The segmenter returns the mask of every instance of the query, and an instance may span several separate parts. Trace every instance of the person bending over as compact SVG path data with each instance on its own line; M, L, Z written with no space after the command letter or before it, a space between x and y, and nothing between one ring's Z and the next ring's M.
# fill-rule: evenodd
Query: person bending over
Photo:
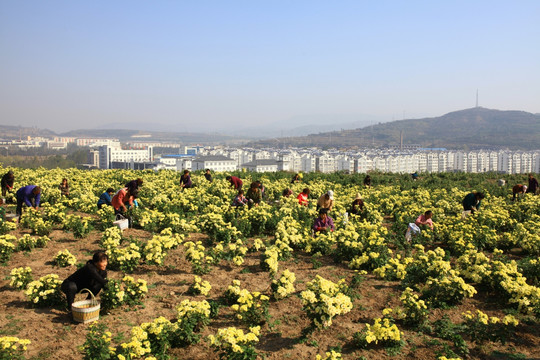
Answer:
M68 310L70 311L76 295L78 292L85 288L91 291L94 295L98 294L107 282L107 273L106 268L108 264L108 257L104 251L97 251L93 256L92 260L88 261L85 266L79 269L65 280L61 286L61 290L66 294Z

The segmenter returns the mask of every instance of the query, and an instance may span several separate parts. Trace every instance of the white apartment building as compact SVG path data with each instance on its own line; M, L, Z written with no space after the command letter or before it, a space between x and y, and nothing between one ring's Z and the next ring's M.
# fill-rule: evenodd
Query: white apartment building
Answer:
M213 171L220 172L233 171L239 169L235 160L225 156L219 155L207 155L196 157L192 162L191 167L194 171L198 170L202 170L209 169Z
M242 168L244 168L248 171L261 173L262 172L277 172L278 170L278 161L273 159L257 159L259 160L254 160L250 162L246 163L242 165Z
M99 169L110 169L112 162L124 162L128 163L139 162L148 162L153 161L153 148L151 147L141 150L127 149L125 150L118 147L113 147L106 145L99 147Z
M301 162L302 166L301 167L301 171L306 172L315 172L316 170L316 157L309 154L305 154L301 156Z
M328 154L323 154L322 156L316 157L316 171L318 171L324 173L329 173L337 171L336 161L334 157Z
M336 157L336 161L337 171L342 171L350 173L354 173L355 171L355 161L352 157L339 155L337 156Z
M120 143L118 139L108 138L77 138L75 142L77 146L85 146L96 147L105 146L107 145L111 147L120 147Z
M470 152L468 153L467 154L467 163L466 172L471 173L476 173L478 172L477 155L475 152Z

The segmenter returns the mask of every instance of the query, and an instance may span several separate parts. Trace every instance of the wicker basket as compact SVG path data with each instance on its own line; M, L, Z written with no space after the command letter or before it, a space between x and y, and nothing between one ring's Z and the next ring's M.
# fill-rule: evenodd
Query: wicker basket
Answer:
M79 293L80 294L86 291L92 296L92 299L88 300L77 301L72 304L72 312L74 321L79 322L86 323L99 320L100 302L96 300L94 294L90 290L86 289L82 289Z

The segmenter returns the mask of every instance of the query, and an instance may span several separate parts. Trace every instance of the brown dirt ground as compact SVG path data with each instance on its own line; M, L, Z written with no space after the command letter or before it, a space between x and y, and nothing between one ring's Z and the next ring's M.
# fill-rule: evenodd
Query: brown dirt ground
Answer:
M82 355L78 349L84 343L89 324L73 324L64 310L32 308L22 292L9 288L9 274L12 268L30 265L35 279L50 273L56 273L63 279L70 275L76 268L57 268L52 265L52 260L59 250L67 249L75 255L79 262L86 261L97 248L101 233L95 230L85 239L75 240L71 234L55 229L50 236L51 240L45 249L35 249L30 253L15 252L7 265L1 267L0 334L16 336L32 340L27 356L32 359L81 359ZM352 335L375 317L380 317L384 308L398 306L400 290L397 283L380 280L372 275L367 275L359 290L360 297L355 300L353 310L348 314L337 318L329 329L312 333L305 341L300 341L302 329L308 326L309 320L302 311L300 298L294 295L284 300L270 303L270 311L272 328L265 324L257 350L266 359L314 359L316 354L321 354L333 347L341 345L344 359L357 359L364 355L367 359L386 359L390 357L384 348L374 347L364 350L357 349L351 344ZM190 264L184 259L182 247L169 252L162 267L144 265L137 268L132 276L148 280L149 291L142 307L114 309L109 315L102 316L100 320L110 328L114 335L124 334L124 341L128 338L131 327L161 316L171 319L175 317L174 307L186 298L197 299L204 298L184 295L193 279ZM270 292L269 274L259 269L259 253L247 254L245 263L240 268L223 261L208 274L202 277L213 285L209 298L217 299L226 289L234 278L241 280L241 286L251 291ZM505 345L489 342L481 344L468 343L471 353L469 359L503 359L512 354L521 353L529 359L540 359L540 337L538 324L529 325L522 323L518 327L514 338ZM353 277L353 272L343 265L334 263L330 257L320 257L322 265L315 270L309 255L299 252L296 258L280 263L280 271L287 268L297 275L297 295L316 274L333 281ZM440 339L438 344L428 335L402 328L407 343L395 359L435 359L438 352L451 343ZM491 315L503 316L501 305L492 294L480 293L472 299L468 299L460 306L446 310L436 309L431 312L430 321L436 320L447 314L453 322L460 322L462 311L479 309ZM180 349L173 349L170 353L173 359L202 359L207 360L219 358L202 340L199 344ZM203 331L204 336L215 333L218 328L229 326L241 326L232 316L228 308L222 308L219 316ZM150 239L151 234L141 230L128 229L123 234L141 239ZM122 278L121 272L109 271L109 278ZM201 234L191 234L188 240L197 240L206 237ZM13 234L19 237L25 232L17 230ZM495 356L496 350L504 355Z

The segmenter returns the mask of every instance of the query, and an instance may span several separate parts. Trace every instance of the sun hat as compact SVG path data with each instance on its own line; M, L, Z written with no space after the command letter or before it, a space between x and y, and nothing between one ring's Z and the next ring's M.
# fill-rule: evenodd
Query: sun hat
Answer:
M327 193L328 197L329 195L330 200L334 200L333 192L332 190L328 190Z
M359 192L358 194L357 192L355 200L359 200L357 199L361 200L362 198Z
M527 189L528 188L527 185L523 185L523 191L525 192Z

